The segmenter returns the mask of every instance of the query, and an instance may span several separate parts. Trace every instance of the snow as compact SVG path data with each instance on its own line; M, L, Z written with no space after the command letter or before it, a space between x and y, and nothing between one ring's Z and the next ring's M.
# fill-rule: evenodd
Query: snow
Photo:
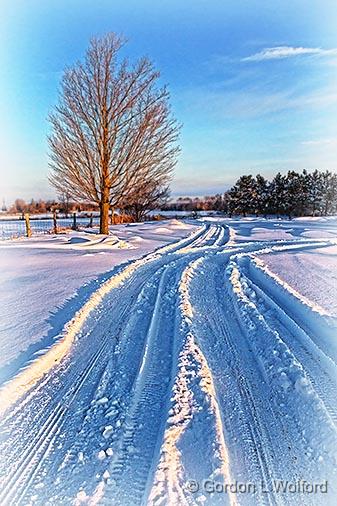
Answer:
M104 460L106 457L107 456L105 451L104 450L100 450L97 455L97 458L100 460Z
M263 262L276 274L296 290L312 301L326 310L331 315L337 317L337 246L330 246L323 248L316 248L312 251L308 250L288 253L289 252L281 252L268 254L263 256ZM315 231L315 238L319 231Z
M156 232L159 222L152 222L147 224L117 225L113 227L113 233L107 237L91 232L70 232L65 234L37 237L7 241L0 241L0 289L1 307L0 330L0 380L7 379L43 349L51 345L73 313L81 306L96 287L110 276L109 272L118 264L140 257L154 249L177 240L195 229L195 226L172 220L165 222L165 236Z
M6 242L0 246L0 254L9 268L1 273L5 309L11 314L1 317L1 357L8 380L0 390L0 451L5 457L0 464L0 501L4 504L114 504L119 505L232 504L334 505L336 496L337 452L337 338L336 287L337 219L291 220L204 218L195 222L170 221L115 227L108 238L86 233L74 233L54 237ZM302 494L290 492L302 480L310 484L328 484L328 493ZM272 486L288 479L289 493L279 494ZM271 491L267 495L261 490L261 483Z
M113 427L112 425L108 425L107 427L106 425L103 431L103 437L107 439L109 438L113 431Z

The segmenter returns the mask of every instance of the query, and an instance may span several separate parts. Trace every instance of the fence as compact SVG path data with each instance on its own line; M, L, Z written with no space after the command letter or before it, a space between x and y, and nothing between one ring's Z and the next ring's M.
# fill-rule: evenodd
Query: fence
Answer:
M42 219L29 217L27 214L20 219L0 219L0 239L9 239L23 237L27 237L46 234L58 233L66 229L74 229L89 228L99 224L99 217L91 215L87 216L79 216L74 213L71 218L62 218L55 215L51 218L44 218Z

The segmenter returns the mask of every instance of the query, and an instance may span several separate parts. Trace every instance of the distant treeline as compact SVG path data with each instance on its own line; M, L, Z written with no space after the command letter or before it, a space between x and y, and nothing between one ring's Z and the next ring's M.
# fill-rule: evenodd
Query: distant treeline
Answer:
M317 170L310 172L304 170L300 173L291 170L283 176L280 172L270 181L260 175L255 176L249 175L244 175L240 177L232 188L224 193L213 196L200 198L180 198L175 202L168 203L164 208L168 210L199 211L215 210L220 211L230 216L235 215L250 215L263 216L272 215L292 217L299 216L325 216L337 213L337 175L327 171L322 172Z
M304 170L300 173L291 170L286 174L278 173L271 181L258 174L257 176L245 175L241 176L230 190L213 196L197 197L181 197L173 201L169 201L157 207L159 211L185 211L189 212L208 211L218 211L228 215L247 215L266 216L271 215L292 217L299 216L322 216L337 214L337 175L328 171L316 171L310 172ZM75 211L97 211L98 207L92 204L73 202L66 196L58 200L32 200L28 203L21 199L16 199L13 205L8 209L8 213L21 213L40 214L51 212L57 209L60 213L69 214ZM146 202L147 210L155 209L155 205L150 205ZM128 206L126 201L123 211L127 212ZM145 217L136 215L135 219L140 220Z
M97 211L98 209L97 205L85 203L73 202L68 199L52 200L54 199L46 200L41 199L37 200L32 199L28 202L18 197L8 209L4 205L2 209L10 214L24 213L37 214L51 213L55 210L66 215L78 211Z

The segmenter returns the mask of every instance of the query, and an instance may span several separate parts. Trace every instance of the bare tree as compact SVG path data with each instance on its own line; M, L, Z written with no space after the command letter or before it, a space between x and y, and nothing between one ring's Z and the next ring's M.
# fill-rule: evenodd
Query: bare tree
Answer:
M124 42L122 38L112 33L100 39L92 39L84 61L65 71L62 82L59 102L50 118L53 132L49 138L51 175L50 180L59 193L67 192L74 200L82 200L98 204L100 208L100 233L108 234L108 217L110 207L116 207L143 182L149 177L170 176L175 165L178 148L176 143L180 129L171 113L168 102L169 96L166 88L158 88L159 75L147 59L142 59L132 65L125 60L119 61L118 54Z
M12 205L12 210L17 213L17 212L22 213L27 210L27 206L26 201L20 198L17 198L15 201L13 207Z
M169 196L169 187L160 182L155 180L151 182L142 184L135 188L135 191L129 194L124 204L122 202L122 208L125 213L132 217L133 220L138 222L143 220L149 211L159 208L166 203Z

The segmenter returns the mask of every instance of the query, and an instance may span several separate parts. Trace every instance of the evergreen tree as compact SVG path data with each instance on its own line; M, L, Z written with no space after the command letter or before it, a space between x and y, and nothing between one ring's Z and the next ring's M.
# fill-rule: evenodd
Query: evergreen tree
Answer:
M266 216L268 212L270 204L270 191L269 187L270 185L267 180L262 175L258 174L255 181L255 193L256 191L255 200L256 214Z
M255 212L256 195L256 182L252 175L242 175L239 179L234 186L229 192L230 202L230 209L231 213L243 214L245 216L250 213Z
M337 176L328 171L321 174L322 180L322 213L325 217L329 214L333 214L337 209Z
M285 214L286 196L286 178L281 173L277 173L272 181L269 186L269 204L270 212L279 216Z
M314 216L317 214L321 214L322 212L324 193L322 173L317 170L307 175L308 187L307 210L308 214Z

